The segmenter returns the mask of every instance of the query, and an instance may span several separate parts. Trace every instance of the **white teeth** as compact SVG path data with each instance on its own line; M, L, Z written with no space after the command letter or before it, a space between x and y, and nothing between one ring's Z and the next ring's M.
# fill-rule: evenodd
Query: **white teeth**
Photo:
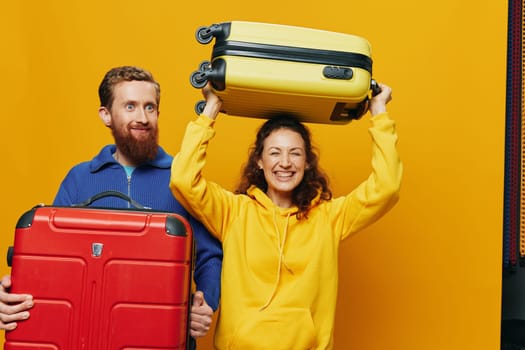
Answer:
M291 172L276 172L276 176L281 177L289 177L293 176L293 173Z

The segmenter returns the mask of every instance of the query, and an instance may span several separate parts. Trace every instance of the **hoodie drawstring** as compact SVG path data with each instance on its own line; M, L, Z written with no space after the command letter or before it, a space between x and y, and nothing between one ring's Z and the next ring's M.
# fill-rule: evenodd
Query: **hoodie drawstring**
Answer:
M276 214L277 210L274 210L274 224L276 232L277 238L277 246L279 254L279 258L278 265L276 281L275 281L272 292L265 304L258 310L261 311L268 307L275 295L280 281L281 273L281 268L283 264L287 270L292 274L294 273L286 263L283 251L284 251L284 247L286 240L288 226L291 213L288 213L286 220L282 242L281 237L280 231L277 224L277 219Z

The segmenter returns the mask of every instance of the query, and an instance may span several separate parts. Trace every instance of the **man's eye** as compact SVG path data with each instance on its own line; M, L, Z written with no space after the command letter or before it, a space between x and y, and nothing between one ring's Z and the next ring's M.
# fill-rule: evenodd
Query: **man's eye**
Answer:
M146 108L147 111L150 112L154 111L155 109L156 108L152 105L147 105Z
M133 110L134 106L131 104L127 104L125 108L127 109L125 110Z

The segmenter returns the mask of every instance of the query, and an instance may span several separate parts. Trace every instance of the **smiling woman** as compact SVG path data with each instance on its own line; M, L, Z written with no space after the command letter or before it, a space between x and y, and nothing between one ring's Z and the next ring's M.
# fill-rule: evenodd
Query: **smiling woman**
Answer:
M286 129L280 129L272 133L264 142L264 150L258 163L260 168L263 172L268 184L266 192L275 204L282 208L288 208L293 205L292 192L302 181L306 165L306 159L304 153L304 143L300 135L293 131Z
M382 91L370 100L372 147L372 174L355 189L344 196L333 198L326 174L319 168L317 151L313 148L309 129L296 118L286 115L271 117L260 127L242 174L240 184L234 193L206 180L202 175L208 144L214 134L213 125L222 103L207 85L202 91L207 101L202 114L188 125L179 154L174 159L170 186L177 199L194 215L223 243L224 255L221 308L215 335L215 348L220 349L265 349L284 350L333 349L333 333L338 283L338 250L340 242L373 223L389 211L397 203L402 174L402 165L396 149L397 137L395 125L386 112L386 105L391 99L391 88L380 83ZM288 336L283 336L282 329L287 329Z
M293 118L284 115L269 120L262 126L257 135L254 147L252 149L239 186L235 193L246 194L249 187L254 184L263 190L274 203L281 208L289 208L293 205L297 205L301 214L309 210L311 200L317 195L317 186L310 186L318 183L324 199L331 199L331 193L328 188L326 176L318 166L318 157L312 146L311 137L309 130Z

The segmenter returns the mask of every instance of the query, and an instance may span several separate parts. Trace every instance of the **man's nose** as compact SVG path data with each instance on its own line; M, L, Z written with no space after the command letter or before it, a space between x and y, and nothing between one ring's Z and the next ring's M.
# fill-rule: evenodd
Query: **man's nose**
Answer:
M137 122L144 124L148 123L147 113L146 110L142 109L140 109L137 116Z

